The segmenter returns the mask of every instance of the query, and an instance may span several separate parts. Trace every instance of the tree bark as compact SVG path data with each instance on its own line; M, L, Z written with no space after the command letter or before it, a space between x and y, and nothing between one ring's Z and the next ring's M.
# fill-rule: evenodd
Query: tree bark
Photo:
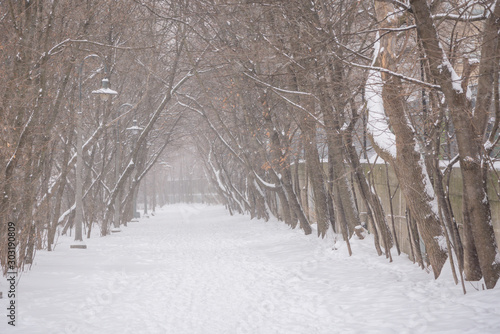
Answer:
M447 257L445 246L440 242L444 237L438 215L436 201L430 180L427 174L423 160L418 151L413 129L409 125L404 106L404 102L401 94L402 88L400 79L386 73L372 73L370 81L376 87L366 87L369 94L368 105L383 103L383 106L377 105L370 108L382 108L390 120L390 125L394 133L396 149L390 152L388 147L382 147L372 133L370 137L377 152L383 158L392 165L399 180L402 191L413 216L417 223L419 232L425 244L428 258L436 279L440 274ZM397 60L393 56L398 53L395 49L396 43L391 35L386 35L380 39L380 51L375 63L384 68L395 70L397 66ZM382 21L390 12L394 12L393 6L387 2L377 1L375 3L377 16L381 21L380 27L391 27L391 20ZM369 113L377 113L377 110L373 109ZM389 128L387 128L384 136L388 135ZM377 103L376 97L381 98ZM377 90L382 88L381 94Z
M496 3L485 25L479 70L480 74L478 81L478 104L473 113L470 99L467 96L467 88L455 72L448 60L439 42L438 35L432 18L430 9L425 0L409 0L416 22L418 35L429 62L430 71L433 77L440 85L447 102L455 129L455 133L458 145L464 192L464 198L467 202L468 211L464 218L464 224L470 224L479 262L486 286L489 290L494 287L500 276L499 250L496 243L492 224L490 207L486 189L484 170L485 159L483 152L482 142L491 101L491 89L493 85L493 73L498 45L498 36L497 32L500 28L500 4ZM470 221L466 219L469 215Z

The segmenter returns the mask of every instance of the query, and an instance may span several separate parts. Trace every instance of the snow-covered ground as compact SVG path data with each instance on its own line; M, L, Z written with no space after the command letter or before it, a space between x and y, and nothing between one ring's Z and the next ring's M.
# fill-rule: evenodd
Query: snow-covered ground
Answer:
M461 287L453 284L449 270L437 281L413 264L403 255L390 264L384 257L376 256L372 238L352 241L354 256L348 258L345 246L339 242L337 251L332 249L334 239L321 240L314 236L304 236L299 230L291 230L282 222L250 220L247 216L231 216L220 206L176 205L166 207L150 218L131 223L119 233L102 238L97 236L86 241L88 250L69 249L70 238L59 238L55 253L38 252L33 269L21 275L18 287L16 328L7 325L7 302L5 278L1 282L2 293L0 333L170 333L174 334L273 333L500 333L500 287L490 291L478 291L468 284L468 293L463 295Z

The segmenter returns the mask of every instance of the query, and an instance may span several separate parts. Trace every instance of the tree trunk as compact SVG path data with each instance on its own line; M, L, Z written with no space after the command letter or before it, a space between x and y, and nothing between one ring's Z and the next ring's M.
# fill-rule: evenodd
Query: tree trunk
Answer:
M423 160L418 151L413 129L409 125L404 106L404 101L401 94L402 88L400 79L389 74L370 71L366 89L367 99L373 129L370 136L376 150L384 159L392 165L400 182L400 186L413 217L417 223L419 232L424 242L429 262L436 278L440 275L443 266L447 258L446 248L443 242L444 237L437 209L437 204L431 182L427 174ZM386 35L380 39L380 50L374 61L382 67L392 70L397 70L397 60L393 57L397 52L392 35ZM380 1L375 1L377 18L383 18L394 11L393 5ZM392 20L387 20L379 25L387 28L391 28ZM390 124L383 118L386 114L390 118ZM381 123L386 125L385 129L380 128ZM390 133L389 124L394 134ZM396 149L389 146L396 144ZM376 138L377 134L384 138ZM385 115L381 114L380 110L384 111ZM382 134L381 130L386 130Z
M468 209L464 218L464 224L470 224L481 270L487 289L493 288L500 276L499 251L495 239L491 218L490 207L486 189L486 185L483 164L487 163L483 154L482 142L491 101L491 89L493 85L493 74L498 46L498 36L497 32L500 28L500 3L495 3L493 10L485 24L479 69L477 105L473 113L470 99L467 96L467 81L457 82L457 75L448 60L440 44L437 31L432 18L430 10L425 0L409 0L415 18L418 34L429 62L430 71L434 79L439 83L446 98L455 130L459 153L463 184L463 194ZM464 248L470 247L466 241Z

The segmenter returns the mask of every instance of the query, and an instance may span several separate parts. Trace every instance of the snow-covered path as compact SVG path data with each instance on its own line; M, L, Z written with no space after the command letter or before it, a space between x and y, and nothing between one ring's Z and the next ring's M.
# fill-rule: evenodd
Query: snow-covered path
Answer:
M3 316L0 332L37 333L170 333L174 334L273 333L500 333L500 288L485 292L472 289L464 297L459 286L455 286L446 271L438 282L401 255L391 264L383 257L377 257L370 238L353 241L354 256L348 258L345 246L332 250L333 239L320 240L314 236L304 236L300 231L290 230L281 222L250 221L246 216L230 217L222 207L178 205L165 208L154 217L130 224L120 233L103 238L97 237L87 240L88 250L69 250L69 239L61 239L55 253L39 252L32 270L23 274L17 289L17 330L12 330ZM7 303L4 280L2 282L4 297L0 302L4 315Z

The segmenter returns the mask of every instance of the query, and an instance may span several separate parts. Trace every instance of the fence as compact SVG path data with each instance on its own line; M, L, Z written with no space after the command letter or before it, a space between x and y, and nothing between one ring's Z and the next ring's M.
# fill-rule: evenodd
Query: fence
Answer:
M404 196L401 191L398 180L393 170L389 165L381 164L363 164L366 176L371 168L370 177L376 193L380 199L385 212L388 223L391 224L391 197L392 199L392 209L396 233L402 253L411 254L411 249L410 240L406 215L406 202ZM462 177L459 168L453 168L450 178L449 187L449 192L450 200L460 232L462 231L463 223L462 212L463 202ZM493 171L489 176L488 193L490 201L493 226L497 243L500 248L500 197L495 188L500 188L497 174ZM357 196L357 204L359 209L361 221L367 223L367 217L365 205ZM314 203L310 191L308 194L309 214L314 219ZM305 175L302 165L299 169L299 181L302 190L305 186ZM390 188L391 194L388 193Z

